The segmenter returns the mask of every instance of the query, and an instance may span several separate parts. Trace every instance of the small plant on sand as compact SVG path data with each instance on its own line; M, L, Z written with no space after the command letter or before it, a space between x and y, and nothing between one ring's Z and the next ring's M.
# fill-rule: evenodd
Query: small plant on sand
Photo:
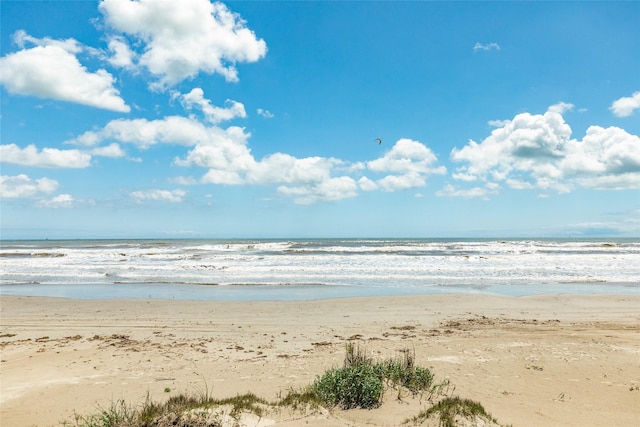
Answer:
M343 368L330 369L322 376L316 379L312 389L322 401L331 406L338 406L343 409L362 408L369 409L377 407L381 404L385 384L398 389L404 388L414 394L429 390L433 382L433 376L428 369L415 366L415 359L414 354L408 350L402 350L402 357L381 362L374 362L363 349L348 342L346 349L346 354Z
M280 396L276 406L283 407L289 407L295 410L311 408L315 409L321 406L324 402L319 397L312 387L306 387L300 391L290 390L285 397Z
M459 425L456 418L463 418L467 420L474 418L479 418L486 422L498 423L484 408L480 403L467 399L463 399L459 397L447 397L431 407L421 412L416 416L405 421L404 424L409 424L418 425L422 423L427 419L433 417L438 418L439 426L446 427L454 427Z
M243 412L249 412L262 417L264 410L263 405L267 405L270 403L252 393L248 393L243 395L240 395L230 398L212 401L217 405L229 405L233 407L231 414L232 417L236 417Z
M212 398L203 392L199 394L191 395L181 394L170 397L166 403L162 404L151 401L149 394L143 403L136 407L126 405L122 400L115 402L107 409L102 409L98 413L84 417L76 415L73 423L63 423L65 427L170 427L177 425L197 427L218 427L222 425L219 420L219 415L208 409L230 406L229 417L238 418L242 412L248 412L261 416L264 410L262 405L269 405L266 401L250 393L220 400Z
M100 408L97 413L84 417L77 414L75 416L74 423L63 423L64 426L91 427L105 427L128 426L134 426L138 416L138 412L135 408L128 405L122 400L118 400L112 404L109 408Z
M407 389L414 395L430 388L433 382L434 377L430 370L419 366L415 366L415 353L405 349L400 352L402 356L395 359L390 359L382 363L384 376L390 381L392 387L403 387Z

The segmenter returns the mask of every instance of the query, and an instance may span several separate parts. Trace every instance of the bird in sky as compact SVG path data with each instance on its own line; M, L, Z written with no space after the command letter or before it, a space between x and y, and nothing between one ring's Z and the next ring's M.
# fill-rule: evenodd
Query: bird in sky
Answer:
M382 142L381 138L375 138L375 142L376 140L380 145Z

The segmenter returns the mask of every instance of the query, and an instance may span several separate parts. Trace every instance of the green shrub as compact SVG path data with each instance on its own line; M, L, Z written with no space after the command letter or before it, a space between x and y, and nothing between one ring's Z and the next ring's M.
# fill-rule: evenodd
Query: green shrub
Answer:
M350 409L358 407L368 409L374 408L380 405L384 389L383 390L382 376L380 370L373 365L369 364L362 364L356 367L348 367L332 369L328 371L314 383L313 389L320 399L330 405L335 406L339 406L344 409Z
M430 370L426 368L415 366L415 354L406 350L402 350L402 357L385 361L382 365L384 376L394 387L403 387L415 394L429 389L433 382L434 377Z
M378 407L381 403L385 383L395 387L408 389L415 394L429 389L433 381L433 376L427 368L416 367L414 354L406 350L401 351L404 355L400 358L387 360L383 362L377 363L367 356L364 350L348 342L346 349L346 354L343 368L336 368L328 371L313 384L312 389L317 395L319 399L329 405L338 406L344 409L361 408L368 409Z

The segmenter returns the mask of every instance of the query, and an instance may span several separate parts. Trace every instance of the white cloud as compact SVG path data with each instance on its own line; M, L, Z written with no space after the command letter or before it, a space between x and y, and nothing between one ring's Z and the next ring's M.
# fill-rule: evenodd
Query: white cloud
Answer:
M487 122L490 126L497 127L501 127L508 123L508 121L502 120L490 120Z
M129 195L137 202L141 202L149 200L152 201L161 201L174 203L178 203L183 201L186 194L186 191L180 189L172 190L174 191L155 189L150 190L133 192Z
M332 169L341 163L338 159L318 157L310 157L300 159L290 155L281 153L275 153L264 158L259 162L255 164L248 174L248 182L252 183L265 184L281 183L292 184L316 184L330 179Z
M180 116L169 116L159 120L135 119L119 119L109 122L103 129L96 131L88 131L76 138L65 142L72 144L83 145L94 145L106 140L113 140L134 145L141 149L147 149L152 146L159 143L188 146L192 146L198 143L204 143L221 138L225 138L228 133L236 135L243 134L242 128L232 127L226 130L215 127L208 127L193 119Z
M201 72L222 74L227 81L238 81L238 74L235 65L240 62L254 62L265 56L267 48L264 40L257 38L253 31L246 27L246 22L237 14L232 12L223 4L218 2L212 3L208 0L141 0L137 1L125 0L104 0L98 5L107 23L116 31L127 34L143 42L143 51L139 53L138 63L159 78L157 88L171 86L187 78L193 77Z
M377 186L385 191L395 191L424 186L426 183L426 177L431 174L442 174L447 170L443 167L431 167L437 160L436 156L430 149L420 142L404 138L397 141L392 148L381 157L372 161L366 163L367 169L374 172L391 172L398 175L388 175L376 181Z
M275 117L275 115L269 111L261 108L259 108L256 110L258 115L262 116L262 117L270 119Z
M571 140L567 145L565 151L566 153L560 164L561 169L576 175L593 174L622 174L634 172L640 172L640 137L628 133L623 129L615 127L604 128L597 126L591 126L587 129L585 137L581 141Z
M481 198L488 201L489 196L497 193L499 189L498 185L494 183L488 183L483 187L475 187L468 189L459 189L450 184L445 186L444 188L436 192L436 195L440 197L453 197L476 198Z
M26 175L21 174L16 176L0 176L0 197L5 198L27 198L32 197L40 193L49 194L54 192L58 189L59 185L58 181L47 178L32 179Z
M419 142L408 139L400 139L394 145L391 150L384 154L384 156L375 160L366 163L367 168L372 171L381 172L412 173L426 173L433 172L430 165L438 160L429 148Z
M562 115L563 114L567 111L569 111L573 110L574 106L573 104L564 102L560 102L558 103L550 106L547 111L560 114Z
M582 141L571 139L571 129L560 113L572 108L571 104L561 103L553 106L543 115L534 115L527 113L518 114L513 120L507 120L480 143L471 140L463 149L454 148L450 154L453 161L467 163L452 174L455 179L467 181L475 180L505 182L511 189L550 189L562 193L568 192L577 186L605 189L627 189L640 188L640 138L616 127L603 128L591 125ZM465 196L464 192L454 191L450 187L447 194Z
M629 97L623 97L613 102L610 108L614 115L621 117L627 117L631 115L635 110L640 109L640 91L633 93L633 95Z
M215 169L210 169L201 179L202 183L216 184L235 185L239 185L244 183L244 180L240 173L231 170Z
M389 175L377 181L378 186L385 191L399 191L407 189L421 187L426 185L426 178L418 173L411 172L403 175Z
M108 60L111 65L115 67L128 69L132 69L135 64L136 54L130 48L126 40L122 37L114 36L108 42L108 48L112 55Z
M81 48L78 42L73 40L55 41L48 39L36 39L27 35L23 32L19 32L19 38L21 42L28 41L40 44L32 48L20 50L0 58L0 81L11 94L28 95L77 103L94 107L121 112L129 112L130 108L119 95L119 91L113 87L115 78L102 68L93 73L89 72L78 60L75 55Z
M495 42L484 44L478 42L474 45L473 49L474 53L480 50L484 51L495 50L500 50L500 46L496 43Z
M109 122L104 128L88 132L68 142L88 146L93 146L107 141L118 141L95 152L105 155L112 151L114 156L119 153L119 144L132 144L141 149L148 149L155 144L181 145L189 148L185 155L174 159L176 166L206 168L199 183L229 185L276 185L278 193L295 198L296 203L310 203L335 200L356 196L358 190L371 191L375 190L394 191L424 186L428 175L446 171L443 167L433 167L437 160L432 151L421 143L407 139L401 139L382 157L367 163L349 163L335 158L315 157L299 158L283 153L270 154L259 160L254 158L248 145L249 134L243 128L232 126L225 129L215 126L204 125L193 117L170 116L163 119L149 121L145 119L128 120L120 119ZM388 175L375 181L362 175L367 169L375 173ZM193 184L192 179L177 179L171 182L182 184ZM200 99L200 93L195 93L194 101Z
M286 186L282 186L278 187L278 192L288 196L294 197L295 204L312 204L321 201L336 201L357 196L357 183L353 178L345 176L332 178L324 180L312 185L292 187Z
M363 191L373 191L378 189L378 184L366 177L362 177L358 180L358 184Z
M216 124L223 121L231 120L238 117L245 118L247 115L243 104L232 100L226 100L224 108L211 105L210 100L204 98L204 91L200 88L194 88L187 94L181 95L180 98L184 107L189 110L195 107L201 109L207 121L212 124Z
M77 41L75 39L57 40L46 37L41 39L29 35L23 30L18 30L13 35L13 42L23 50L28 43L37 46L53 46L58 47L70 53L76 54L83 51L82 45Z
M67 194L63 194L56 196L49 200L41 200L37 202L37 206L47 208L68 208L74 206L76 201L71 195Z
M53 148L45 148L40 151L33 145L21 148L14 144L0 145L0 158L1 162L35 167L52 168L85 168L90 166L91 155L75 149L69 150L61 150Z
M91 150L92 155L105 157L112 158L120 158L125 157L126 153L122 149L119 144L113 143L107 146L98 147Z

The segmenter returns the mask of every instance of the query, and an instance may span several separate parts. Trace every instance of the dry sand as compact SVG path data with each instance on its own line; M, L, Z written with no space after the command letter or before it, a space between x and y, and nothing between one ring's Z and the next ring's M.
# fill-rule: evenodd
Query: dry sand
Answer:
M143 402L147 394L160 402L175 394L207 391L217 398L230 397L250 391L271 401L280 394L309 384L326 369L342 364L347 340L358 341L374 358L396 357L402 349L415 350L416 364L430 368L438 380L450 379L456 395L478 401L502 424L517 426L640 426L640 295L576 295L521 297L517 298L469 295L357 298L304 302L227 302L139 300L77 300L0 296L0 426L55 426L77 414L89 414L122 398L131 403ZM389 391L379 409L281 414L273 419L281 426L394 426L428 406L427 401Z

